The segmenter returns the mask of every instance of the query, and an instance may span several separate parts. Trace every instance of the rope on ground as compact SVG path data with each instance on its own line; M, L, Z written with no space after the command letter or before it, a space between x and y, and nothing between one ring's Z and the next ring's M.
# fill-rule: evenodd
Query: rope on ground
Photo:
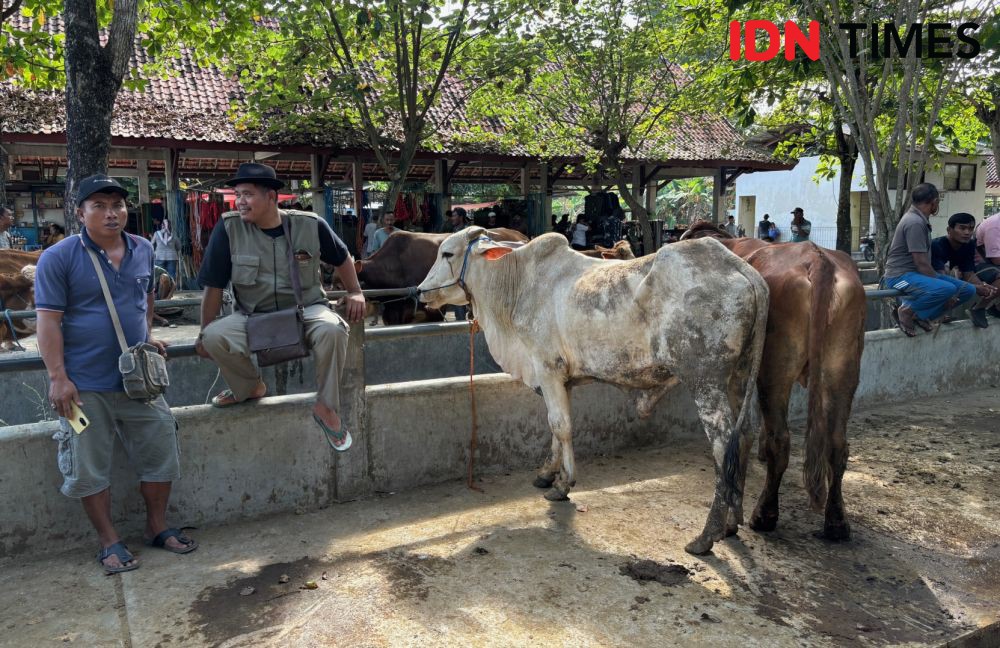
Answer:
M217 372L216 376L209 388L205 399L204 404L208 404L212 397L212 393L221 375L221 368Z
M471 405L471 432L469 456L467 484L468 488L480 492L484 491L474 484L474 466L478 440L478 420L474 385L475 361L475 336L479 329L478 321L473 319L469 328L470 332L470 380L469 384Z

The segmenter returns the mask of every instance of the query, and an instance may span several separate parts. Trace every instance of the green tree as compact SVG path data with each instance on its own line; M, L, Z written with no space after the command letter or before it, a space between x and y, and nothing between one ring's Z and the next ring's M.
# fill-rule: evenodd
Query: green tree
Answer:
M184 47L195 50L198 63L204 66L223 60L245 41L255 28L253 17L262 11L262 4L226 0L192 0L164 3L140 0L21 0L19 21L8 20L3 24L4 70L9 84L49 91L63 85L66 99L66 131L68 166L65 204L67 227L76 228L75 197L80 179L94 173L107 171L111 134L111 123L115 102L122 87L141 88L150 75L178 73L170 66ZM137 38L148 60L142 70L129 68ZM65 30L60 33L46 26L52 17L61 13ZM101 44L101 33L106 35L105 44Z
M61 61L52 60L57 44L52 36L45 31L46 11L57 10L58 4L49 0L0 0L0 82L25 86L47 87L55 77L61 79ZM0 205L6 205L6 180L7 158L6 151L0 146ZM0 109L0 136L5 131L8 111ZM0 99L5 89L0 87Z
M957 23L965 16L981 21L989 5L988 0L960 5L925 3L920 0L900 0L891 6L875 5L855 0L802 0L801 9L821 22L821 59L834 104L855 140L864 169L875 220L875 231L879 252L877 261L880 272L884 267L889 240L912 190L930 160L927 151L937 147L938 120L947 99L960 82L967 59L955 56L945 59L922 58L913 46L906 56L872 60L869 47L861 47L852 55L848 33L838 26L844 22L877 23L891 22L897 25L925 24L946 17ZM892 199L890 195L890 178L899 188ZM961 43L955 40L956 51Z
M569 0L552 4L546 11L537 14L522 37L532 48L533 59L517 75L497 81L474 97L475 113L500 119L516 141L511 142L538 156L555 160L578 157L583 150L586 168L608 174L641 226L647 250L653 248L648 212L634 194L624 168L628 159L663 159L671 140L671 130L683 90L691 78L679 62L700 63L696 55L705 43L700 31L705 24L684 30L681 15L691 3L675 2L652 4L642 0ZM721 22L722 12L709 13L709 18Z
M386 205L393 206L417 152L420 148L442 149L450 134L444 131L469 92L504 67L504 60L520 55L499 45L503 35L515 32L522 9L518 0L489 1L397 0L335 3L313 0L295 4L279 4L275 8L276 27L260 37L239 64L240 79L249 91L248 113L244 117L248 128L269 124L271 129L323 144L346 141L371 150L390 182ZM440 100L445 92L451 94L446 104Z
M970 101L979 120L988 130L994 159L1000 165L1000 15L994 14L980 32L979 37L983 50L979 57L975 59L975 67L973 73L968 75L965 97Z

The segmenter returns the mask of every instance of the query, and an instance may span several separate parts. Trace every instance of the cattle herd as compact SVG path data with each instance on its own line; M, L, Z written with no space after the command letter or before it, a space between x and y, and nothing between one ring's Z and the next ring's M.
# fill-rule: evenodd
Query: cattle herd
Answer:
M571 250L562 234L545 234L529 242L518 231L472 227L450 235L396 232L374 256L356 263L357 272L365 288L406 288L417 284L425 319L438 319L445 305L472 307L494 358L505 371L543 395L552 434L551 454L534 479L549 500L566 499L576 480L569 395L573 386L593 381L610 383L633 393L639 416L649 416L657 402L674 387L683 383L693 398L714 457L716 476L714 498L703 531L685 547L690 553L702 554L743 523L743 496L746 468L755 431L760 427L759 456L767 465L765 484L748 524L757 531L774 530L779 516L778 490L789 459L788 405L795 381L809 390L803 478L812 507L825 508L824 535L832 540L849 538L850 528L844 513L841 485L848 456L846 427L859 377L864 335L865 293L853 261L845 254L806 243L769 244L755 239L734 238L709 223L696 223L678 242L636 260L626 244L585 254ZM33 308L33 269L39 254L2 249L0 259L0 311ZM387 324L412 321L413 303L398 302L398 307L386 305L382 315ZM8 325L0 326L0 340L8 350L13 341ZM20 323L17 336L32 334L31 322Z

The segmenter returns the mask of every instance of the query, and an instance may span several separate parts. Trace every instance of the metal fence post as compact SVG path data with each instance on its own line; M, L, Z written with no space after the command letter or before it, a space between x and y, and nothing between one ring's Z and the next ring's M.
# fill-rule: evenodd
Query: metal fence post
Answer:
M364 354L365 330L364 321L351 325L346 361L340 384L341 419L353 436L353 445L346 453L334 452L332 495L334 502L350 501L369 494L372 488L369 466L370 436L366 429L365 363Z

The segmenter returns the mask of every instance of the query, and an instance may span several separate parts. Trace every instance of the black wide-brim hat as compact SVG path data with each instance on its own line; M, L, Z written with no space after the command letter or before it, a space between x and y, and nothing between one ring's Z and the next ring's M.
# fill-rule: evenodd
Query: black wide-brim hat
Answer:
M275 171L272 167L257 163L244 163L239 166L236 177L227 181L226 185L232 187L242 183L250 183L262 185L276 190L284 187L285 183L277 179Z

